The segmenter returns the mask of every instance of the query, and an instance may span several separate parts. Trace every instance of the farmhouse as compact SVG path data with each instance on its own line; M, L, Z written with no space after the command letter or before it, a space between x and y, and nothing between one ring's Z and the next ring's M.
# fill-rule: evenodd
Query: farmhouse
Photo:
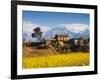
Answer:
M84 46L82 45L87 44L90 43L86 40L88 39L80 38L72 38L74 39L69 39L67 43L70 44Z
M57 41L63 41L61 42L68 41L70 39L68 35L62 35L64 34L60 35L57 35L56 33L55 38Z
M68 35L59 34L61 35L56 34L55 37L56 41L61 45L64 45L64 42L66 42L70 39Z

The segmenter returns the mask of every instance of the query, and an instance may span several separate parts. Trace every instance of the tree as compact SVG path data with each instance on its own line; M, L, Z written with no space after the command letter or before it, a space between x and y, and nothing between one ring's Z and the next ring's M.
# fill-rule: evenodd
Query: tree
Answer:
M43 40L42 35L41 29L42 28L38 27L33 29L34 33L33 32L31 36L33 37L31 38L35 38L33 42L32 41L32 45L37 46L35 47L40 48L42 43L44 42L44 38Z
M32 37L41 37L42 35L41 29L42 28L38 27L34 29L33 28L34 33L32 33Z
M40 42L42 41L42 34L41 29L42 28L38 27L33 29L34 33L33 32L31 36L33 37L31 38L37 38L37 40L35 41Z

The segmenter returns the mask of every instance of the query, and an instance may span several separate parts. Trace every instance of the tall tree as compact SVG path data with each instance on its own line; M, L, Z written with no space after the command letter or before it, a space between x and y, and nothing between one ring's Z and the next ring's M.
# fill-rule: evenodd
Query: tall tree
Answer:
M33 29L34 33L32 33L32 37L37 37L40 41L42 36L41 28L39 27Z
M41 29L42 28L38 27L33 30L36 37L41 37L42 35Z

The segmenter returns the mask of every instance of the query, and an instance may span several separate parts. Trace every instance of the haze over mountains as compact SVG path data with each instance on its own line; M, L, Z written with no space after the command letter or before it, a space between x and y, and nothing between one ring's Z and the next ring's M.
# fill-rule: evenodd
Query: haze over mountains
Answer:
M54 38L56 34L60 34L69 35L71 39L72 38L78 38L82 37L85 38L89 38L89 34L90 36L89 31L89 27L86 25L84 26L81 24L74 25L74 24L72 25L76 27L72 28L74 27L68 25L64 26L55 27L45 32L43 32L42 37L46 39L50 39ZM24 38L25 42L27 42L31 41L29 42L36 41L38 40L36 38L32 38L31 35L33 33L29 32L23 31L23 40ZM81 27L79 26L83 26L83 27ZM63 25L65 25L64 23Z

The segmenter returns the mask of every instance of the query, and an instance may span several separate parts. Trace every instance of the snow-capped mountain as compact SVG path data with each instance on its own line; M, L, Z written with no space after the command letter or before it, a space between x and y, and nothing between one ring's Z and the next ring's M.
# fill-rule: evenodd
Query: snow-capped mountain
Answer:
M89 30L87 29L83 31L77 33L72 31L70 31L67 29L65 28L67 27L57 27L53 28L50 30L46 32L43 32L42 37L46 39L50 39L54 38L56 34L60 34L69 35L70 38L78 38L82 37L85 38L89 38ZM31 42L35 40L36 42L37 40L35 37L34 40L31 36L32 33L30 32L23 32L23 38L24 42Z
M24 42L28 42L32 41L31 33L29 32L27 32L23 31L22 36L23 42L26 43Z
M44 33L43 36L48 39L50 39L54 37L55 37L56 34L61 34L68 35L72 38L81 38L79 37L88 38L89 36L89 30L88 29L84 31L76 33L72 31L67 30L65 27L57 27L55 28L54 28Z
M26 32L24 31L22 35L24 35L22 37L23 39L23 43L32 42L40 42L44 39L41 37L42 38L38 37L34 37L33 39L31 35L33 34L30 32Z

